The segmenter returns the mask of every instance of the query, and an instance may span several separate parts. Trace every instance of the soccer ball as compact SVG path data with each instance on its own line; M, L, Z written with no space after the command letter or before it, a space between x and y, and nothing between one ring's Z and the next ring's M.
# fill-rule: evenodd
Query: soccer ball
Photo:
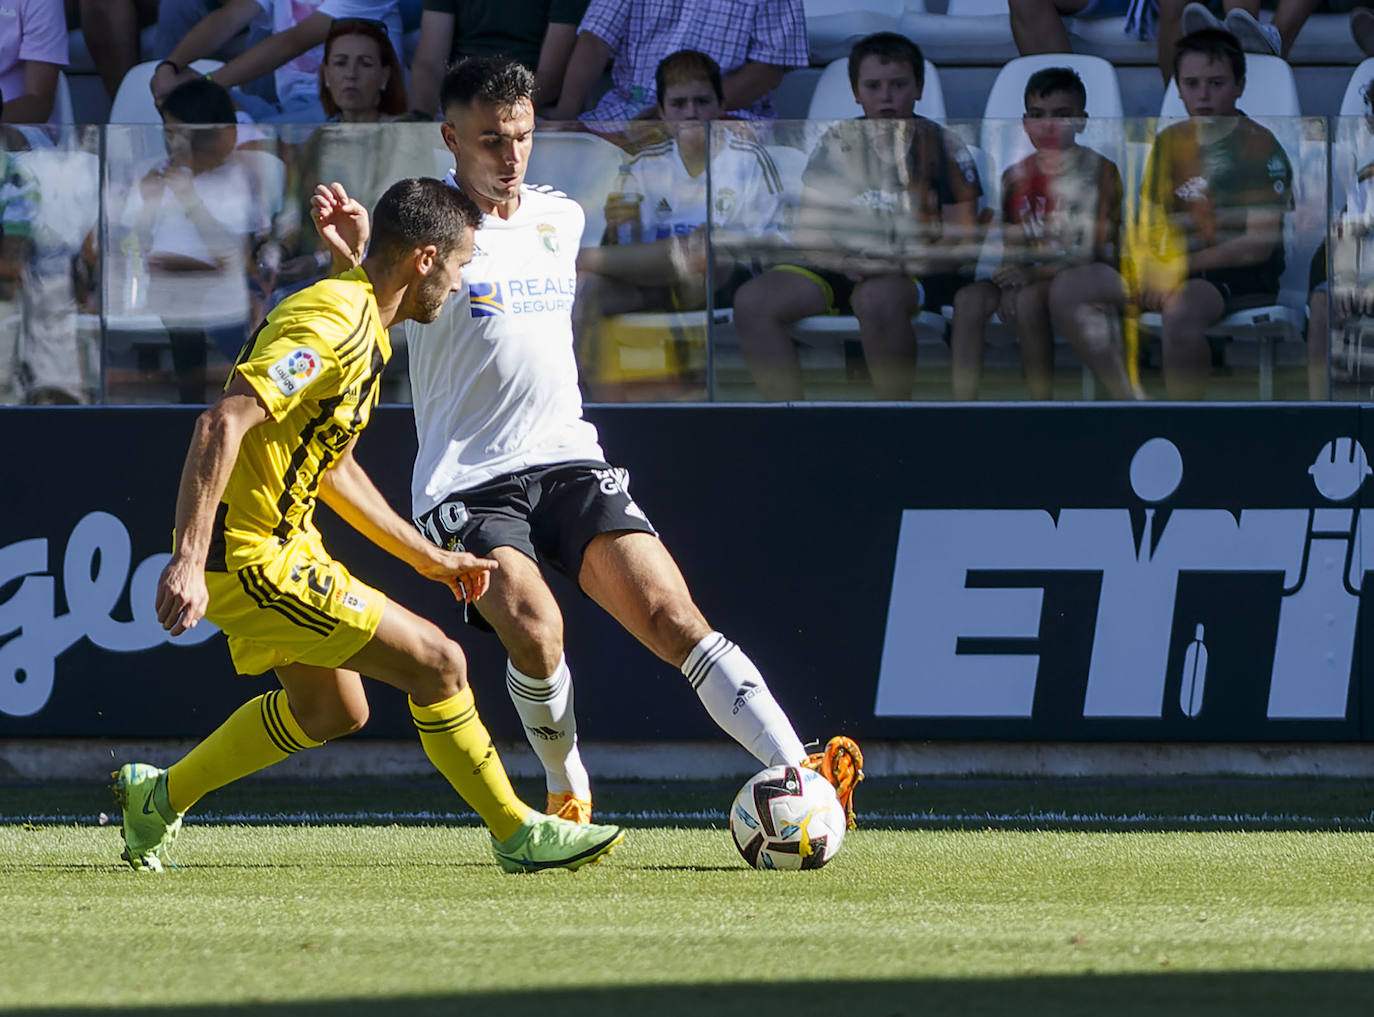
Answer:
M734 799L730 813L730 827L735 845L745 860L756 869L811 869L823 867L838 853L846 830L846 815L830 783L817 772L800 766L782 765L765 769L748 780Z

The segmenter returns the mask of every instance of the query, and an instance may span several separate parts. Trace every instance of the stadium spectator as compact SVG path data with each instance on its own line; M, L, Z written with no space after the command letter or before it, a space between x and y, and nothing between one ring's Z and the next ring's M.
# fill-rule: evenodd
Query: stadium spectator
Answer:
M805 170L794 235L797 261L777 266L739 287L734 304L736 329L746 361L765 398L798 399L803 396L802 376L788 327L802 317L851 312L858 318L861 341L875 390L884 399L911 399L916 367L916 341L910 318L923 308L939 311L969 281L976 254L976 205L982 189L972 157L957 136L913 111L923 89L924 58L918 46L901 35L881 33L862 39L851 51L848 67L852 91L864 117L835 124L822 137Z
M441 547L462 546L500 561L490 592L469 621L496 631L508 653L506 686L547 777L546 811L587 822L592 814L590 780L578 748L571 673L564 655L564 617L542 571L547 566L571 580L641 643L685 677L713 721L764 765L812 765L832 782L851 817L853 787L862 777L862 755L853 741L838 735L809 757L762 675L743 650L709 625L694 602L678 566L631 494L629 472L606 463L595 426L584 418L573 347L571 286L585 215L579 206L556 190L524 184L535 128L532 73L505 58L471 57L449 68L441 94L446 118L440 132L455 161L447 182L472 196L484 213L476 241L485 255L470 266L467 292L431 324L406 326L419 448L412 478L412 510L417 526ZM366 218L360 217L349 237L336 232L330 246L354 259L366 244Z
M265 238L269 222L266 202L257 178L236 149L235 112L228 91L203 77L182 83L167 96L161 108L168 157L146 173L130 193L119 221L131 246L142 252L148 269L148 306L161 316L170 340L179 398L182 403L205 403L207 392L207 348L212 342L231 364L245 341L250 318L247 269L251 247Z
M319 98L318 75L324 44L333 21L342 18L370 19L383 23L397 53L401 52L402 30L398 0L226 0L194 25L156 69L149 86L159 106L169 92L178 85L201 75L188 64L214 52L218 47L248 27L264 11L272 15L272 32L207 76L231 90L236 103L257 122L321 122L327 118ZM269 76L274 86L274 101L269 101L242 86Z
M5 16L0 17L0 94L5 98L0 110L0 120L13 124L40 124L54 122L56 115L56 100L59 72L68 64L68 36L62 0L14 0Z
M30 258L32 226L40 197L37 183L11 151L0 151L0 242L0 405L11 405L23 401L23 390L20 378L22 315L22 285Z
M329 255L308 223L314 187L321 181L340 181L354 198L370 209L392 183L407 176L433 149L427 138L421 151L417 149L418 131L394 131L383 139L374 125L396 119L408 110L404 70L384 28L375 21L351 18L335 19L326 38L318 80L319 100L329 122L312 129L305 141L289 150L284 208L273 228L277 240L259 252L264 272L270 273L277 288L272 303L323 276L329 266Z
M1356 319L1374 317L1374 284L1368 266L1374 266L1369 246L1374 237L1374 160L1358 167L1349 181L1341 210L1333 219L1328 237L1314 254L1309 271L1309 315L1307 337L1308 396L1314 400L1327 400L1330 390L1330 330L1342 328ZM1363 131L1374 131L1374 84L1369 84L1360 92L1367 110ZM1328 259L1332 270L1328 279Z
M67 0L69 29L79 29L96 70L110 98L114 98L128 71L143 60L142 31L152 26L149 58L159 60L165 58L199 20L220 6L219 0ZM270 20L264 15L205 56L228 61L271 32ZM271 101L274 94L270 78L263 78L261 91L254 87L260 82L247 82L245 87Z
M724 96L720 68L709 56L687 49L664 58L656 73L657 112L670 130L662 142L643 148L627 162L615 192L607 196L607 234L601 246L583 247L578 257L578 291L574 311L583 359L584 381L595 399L619 397L622 386L599 384L598 364L609 359L606 348L614 344L614 336L601 334L603 318L635 311L702 308L707 305L706 280L713 280L715 306L729 306L739 283L752 276L754 259L764 236L777 236L783 193L777 169L764 146L729 129L718 130L711 139L711 165L707 173L708 126L723 112Z
M774 117L770 95L788 69L809 66L809 53L801 0L592 0L581 23L556 104L544 114L548 119L569 121L580 117L585 122L618 122L652 114L657 101L655 71L662 58L685 48L708 54L722 68L725 111L746 120ZM609 61L611 65L612 86L585 115L583 106Z
M1174 48L1179 37L1205 29L1222 30L1233 35L1243 51L1287 57L1300 30L1320 0L1277 0L1273 23L1259 21L1260 0L1219 0L1225 17L1219 19L1208 4L1178 0L1159 0L1159 22L1157 40L1159 65L1166 84L1174 70Z
M608 853L625 835L619 827L581 825L538 814L516 796L474 705L462 649L438 628L356 579L329 555L312 519L317 499L331 506L367 539L468 602L485 594L495 561L432 546L392 509L353 457L353 446L370 419L378 377L390 353L386 329L412 317L432 321L462 284L462 268L473 256L473 230L481 215L471 200L432 179L406 179L390 188L378 205L372 245L363 263L279 305L261 326L220 399L199 417L183 469L175 511L175 548L158 581L155 607L162 626L177 635L205 618L225 630L235 669L244 675L274 671L281 687L249 701L168 770L131 762L116 770L114 790L123 815L124 859L136 870L161 871L185 811L207 793L362 726L370 713L361 673L405 691L422 746L432 763L485 822L499 866L511 872L580 867ZM328 231L362 208L342 202L323 186L320 225Z
M1175 51L1175 74L1188 119L1165 128L1156 136L1145 169L1134 241L1128 250L1136 302L1141 310L1161 312L1164 380L1170 398L1203 399L1212 358L1206 329L1230 312L1275 302L1285 261L1282 231L1285 212L1292 207L1292 169L1287 154L1272 133L1243 114L1236 106L1245 84L1245 56L1234 37L1223 31L1207 29L1180 38ZM1075 301L1067 301L1056 320L1074 321L1094 307L1125 306L1126 287L1111 285L1096 293L1081 289Z
M20 296L22 315L20 370L23 401L32 405L66 405L91 402L98 385L100 355L96 338L78 326L78 302L84 298L90 281L78 256L85 237L97 226L99 211L99 127L84 127L64 132L59 144L36 146L16 156L22 174L8 179L5 187L25 187L24 176L33 178L38 192L25 228L9 219L8 200L3 228L7 238L27 228L23 238L27 251L22 262Z
M1067 67L1037 70L1026 83L1023 126L1036 151L1007 169L1001 180L1004 261L990 279L970 283L955 294L951 344L953 395L960 400L975 399L981 373L986 325L994 312L1016 329L1028 391L1032 399L1045 400L1053 398L1052 292L1075 293L1101 269L1116 279L1123 190L1119 170L1110 160L1076 141L1086 124L1087 91L1078 75ZM1110 370L1120 364L1119 356L1104 366L1090 343L1081 351L1117 399L1132 395L1129 379Z
M446 66L465 56L498 55L517 60L535 73L535 94L542 105L556 102L576 39L578 25L587 8L587 0L464 0L424 0L418 43L411 66L411 93L415 110L431 117L439 113L439 90Z
M1011 30L1018 52L1023 55L1073 51L1062 19L1066 17L1081 19L1099 19L1125 16L1131 0L1009 0Z

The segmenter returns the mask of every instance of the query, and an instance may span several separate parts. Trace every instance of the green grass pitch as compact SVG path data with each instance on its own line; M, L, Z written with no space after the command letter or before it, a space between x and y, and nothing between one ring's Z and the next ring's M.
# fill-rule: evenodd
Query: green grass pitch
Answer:
M627 841L604 863L577 873L506 876L492 863L483 833L439 781L245 782L211 796L192 814L173 853L182 868L159 876L135 874L118 863L117 817L97 784L0 784L0 1013L433 1014L880 1015L1340 1015L1374 1013L1374 783L1365 781L1135 780L868 780L857 796L863 822L828 868L808 873L764 873L745 869L730 841L723 816L733 785L606 783L598 787L598 811L631 827Z

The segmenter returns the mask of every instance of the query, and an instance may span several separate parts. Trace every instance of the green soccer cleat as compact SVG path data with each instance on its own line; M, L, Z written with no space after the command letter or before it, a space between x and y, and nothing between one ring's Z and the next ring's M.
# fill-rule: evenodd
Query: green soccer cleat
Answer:
M493 836L491 841L493 851L499 864L507 873L531 872L554 868L576 869L597 862L624 839L625 831L620 827L604 825L580 824L557 817L532 812L521 827L507 840L499 841Z
M166 853L181 826L182 815L178 814L169 822L163 815L157 804L158 797L166 803L165 771L148 764L134 763L124 765L110 776L115 779L112 788L116 802L122 811L122 834L125 846L121 856L135 871L162 872L165 865L175 866Z

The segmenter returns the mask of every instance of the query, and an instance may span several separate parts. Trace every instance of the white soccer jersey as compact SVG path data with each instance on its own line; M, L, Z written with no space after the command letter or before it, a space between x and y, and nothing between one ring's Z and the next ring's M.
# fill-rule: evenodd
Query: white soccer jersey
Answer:
M431 324L405 323L419 449L412 480L412 506L415 517L429 511L449 494L525 468L581 459L604 460L595 427L583 419L570 313L576 293L576 258L586 217L577 203L549 187L524 185L518 210L508 220L485 214L477 231L474 259L463 270L466 289L450 298L438 320ZM451 170L446 182L457 187Z
M717 129L711 134L711 228L751 237L777 231L784 190L777 170L765 147L755 142L738 136L732 129ZM642 195L641 212L642 241L685 235L707 224L708 174L690 175L683 163L675 138L641 150L628 164L626 179L620 189Z

